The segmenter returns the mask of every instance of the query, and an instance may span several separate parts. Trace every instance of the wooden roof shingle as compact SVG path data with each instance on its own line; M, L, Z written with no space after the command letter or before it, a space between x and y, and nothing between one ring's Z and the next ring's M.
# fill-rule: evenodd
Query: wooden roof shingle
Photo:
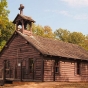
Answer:
M14 20L13 23L16 23L16 20L19 16L26 20L27 20L34 23L35 21L30 17L24 15L18 14Z

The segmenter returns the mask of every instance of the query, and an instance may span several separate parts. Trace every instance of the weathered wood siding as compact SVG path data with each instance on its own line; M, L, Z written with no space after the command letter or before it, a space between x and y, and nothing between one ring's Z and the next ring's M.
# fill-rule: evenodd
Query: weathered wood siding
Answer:
M34 76L35 80L41 80L41 69L42 65L41 67L42 63L41 65L42 61L42 56L41 58L39 51L38 53L38 49L37 51L29 42L27 45L26 41L27 42L24 38L19 35L17 35L16 33L15 38L11 39L11 41L10 42L4 50L1 56L0 57L0 69L3 68L3 61L7 59L10 60L10 67L13 68L13 74L10 76L14 78L15 76L16 79L20 79L21 77L21 69L20 71L21 67L17 65L17 63L19 60L19 59L23 60L21 59L26 59L24 60L31 58L36 59L35 63L34 64L35 69L34 67L35 72L34 70ZM2 77L2 71L0 71L0 77Z
M42 58L38 59L34 62L36 62L34 68L35 68L34 73L35 74L34 77L35 80L42 80L42 70L43 72L42 65Z
M54 60L49 59L51 58L46 58L44 61L44 81L53 81L54 79L54 69L53 68L54 64Z
M28 62L27 60L31 58L35 59L34 60L34 70L33 74L29 74L27 70L27 73L24 72L24 70L22 70L23 74L22 73L24 79L30 79L43 81L41 80L44 79L44 81L88 81L88 62L82 61L81 62L81 73L82 74L78 75L77 76L76 69L77 71L76 64L77 61L72 59L62 58L51 57L45 56L45 58L41 55L40 55L39 51L34 48L30 43L27 43L27 42L24 38L19 35L16 34L14 38L12 39L11 40L7 46L4 50L0 57L0 78L2 78L3 68L4 63L2 62L5 60L9 60L10 62L10 74L6 74L6 78L10 78L21 79L21 68L22 67L18 66L17 61L18 63L21 59L21 61L26 60L26 65L27 63L28 65L27 61ZM55 69L53 68L55 68L54 64L55 66L55 59L59 59L60 63L60 75L59 73L55 74ZM43 71L43 62L42 60L44 59L44 74ZM41 77L43 76L44 78Z
M82 62L81 68L82 66L81 71L81 76L82 74L81 80L86 81L88 81L88 62L84 62L83 64Z
M72 61L74 60L62 60L61 62L60 60L60 65L61 69L60 67L61 76L56 77L56 81L88 81L88 63L86 63L83 61L81 61L80 66L80 75L77 75L77 69L76 64L77 66L77 61L76 60Z
M52 60L44 60L44 81L68 81L66 82L70 81L72 82L72 81L76 82L83 81L88 81L88 63L83 61L81 61L80 68L80 75L77 75L77 67L76 69L77 61L75 60L67 59L63 58L65 59L61 58L57 58L60 60L60 64L58 65L60 65L60 69L58 70L60 70L60 74L58 73L55 74L54 71L53 67L54 69L54 61L55 63L54 59Z
M77 76L76 73L76 68L75 64L76 62L75 61L67 60L63 60L61 61L60 62L60 75L56 75L55 77L55 81L80 81L80 76Z

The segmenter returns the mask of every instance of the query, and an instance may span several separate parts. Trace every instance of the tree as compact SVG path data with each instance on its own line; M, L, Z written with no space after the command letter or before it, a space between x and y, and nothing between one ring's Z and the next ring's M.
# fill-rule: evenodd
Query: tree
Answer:
M13 23L8 21L6 27L7 28L2 28L1 31L1 39L7 41L8 41L8 40L11 36L15 30L15 27Z
M34 34L38 35L49 38L54 38L54 33L53 33L51 28L48 26L41 27L43 26L39 25L36 25L34 23L32 29Z
M8 18L9 10L5 9L7 8L7 1L5 0L0 0L0 28L3 28L1 27L5 28L8 21Z
M9 39L15 30L15 27L13 23L8 21L6 27L1 29L0 32L0 51Z
M80 32L71 32L65 29L60 29L62 28L59 29L54 32L56 36L57 39L67 42L79 45L85 49L86 50L88 50L88 35L86 36L84 35Z
M9 21L8 17L9 11L8 9L7 11L7 1L5 0L0 0L0 50L1 50L7 41L11 36L14 31L15 28L14 27L13 23Z
M84 43L80 45L86 50L88 50L88 40L84 40Z
M6 43L6 41L4 40L0 42L0 52Z
M84 43L85 37L86 36L79 32L73 32L69 34L69 38L68 42L71 43L80 45Z
M60 28L58 29L54 32L54 33L57 39L61 40L65 42L68 42L68 38L69 38L70 31L69 31L65 29Z
M71 32L65 29L60 29L62 28L59 29L54 32L56 36L57 39L67 42L81 45L82 44L83 44L85 39L85 35L81 34L83 33L77 32Z
M52 31L51 27L47 26L44 26L44 37L53 38L55 37L53 32Z
M43 27L42 26L33 24L33 25L32 29L34 34L42 36L44 35Z
M82 47L86 50L88 50L88 35L86 35L85 38L84 43L81 44Z

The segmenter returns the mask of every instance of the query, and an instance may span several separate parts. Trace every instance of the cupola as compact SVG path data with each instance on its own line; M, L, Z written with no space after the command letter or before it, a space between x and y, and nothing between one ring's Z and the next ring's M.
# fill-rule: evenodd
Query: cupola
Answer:
M32 23L36 22L30 17L23 15L23 11L24 7L21 3L19 9L20 10L20 14L17 15L13 22L16 26L16 30L24 34L28 35L32 35ZM28 25L27 27L28 24L30 29L28 31L27 29ZM20 29L19 27L20 25Z

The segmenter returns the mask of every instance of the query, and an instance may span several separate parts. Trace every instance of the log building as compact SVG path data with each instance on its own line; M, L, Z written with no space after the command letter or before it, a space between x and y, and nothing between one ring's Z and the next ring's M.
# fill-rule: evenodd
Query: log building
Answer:
M6 81L10 81L8 80L15 81L60 81L73 82L88 81L88 52L81 47L75 44L68 43L53 39L46 38L40 37L42 36L34 35L32 32L32 23L36 22L31 18L27 16L23 15L23 9L24 7L21 3L19 10L20 10L20 14L17 15L13 22L15 25L16 23L16 30L13 34L0 53L0 79ZM30 31L27 30L27 25L30 25ZM21 28L17 28L20 24Z

